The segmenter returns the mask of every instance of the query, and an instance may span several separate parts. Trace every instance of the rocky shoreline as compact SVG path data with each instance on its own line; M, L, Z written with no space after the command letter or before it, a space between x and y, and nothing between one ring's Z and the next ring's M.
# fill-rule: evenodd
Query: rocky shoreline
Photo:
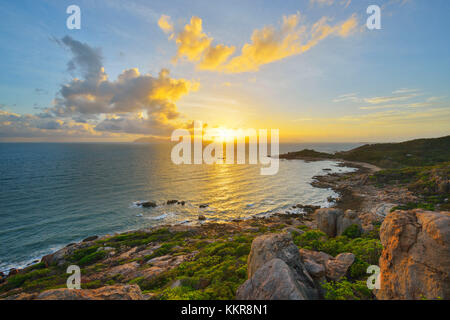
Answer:
M390 213L391 209L417 197L406 188L397 185L380 188L370 181L372 175L380 169L372 165L353 162L341 162L341 166L357 168L353 173L335 173L314 177L313 187L332 188L340 195L332 208L319 208L305 204L298 204L293 207L303 209L304 214L275 214L269 217L238 220L223 224L209 222L197 226L175 225L134 231L111 236L91 237L79 243L69 245L53 254L43 257L40 263L21 270L16 270L7 277L1 277L0 299L236 299L373 299L377 297L381 299L449 299L450 216L448 212L398 211ZM427 247L431 265L410 263L409 270L402 269L396 263L397 256L405 257L405 249L401 243L406 232L409 240L407 249ZM66 290L66 267L71 264L81 265L82 271L81 290ZM373 291L366 288L367 266L380 262L382 290ZM417 278L429 283L423 285L405 277L404 272L414 272L415 268L426 273L427 278L417 274ZM439 257L433 248L438 247L433 241L439 244ZM396 217L411 216L409 220ZM410 231L413 225L416 231Z

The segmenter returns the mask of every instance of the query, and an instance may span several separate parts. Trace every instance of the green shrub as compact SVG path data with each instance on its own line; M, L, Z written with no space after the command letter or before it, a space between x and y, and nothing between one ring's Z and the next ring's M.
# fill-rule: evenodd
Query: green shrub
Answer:
M350 282L345 279L338 282L325 282L321 284L321 285L325 292L324 295L325 299L330 300L367 300L373 298L372 292L368 289L365 281L357 281L353 283Z
M297 246L306 249L325 252L333 256L335 256L341 253L351 252L359 259L371 265L375 265L377 264L382 251L382 246L379 239L363 238L358 238L352 239L346 236L341 236L334 238L327 238L323 232L316 230L310 230L301 235L294 237L294 241Z
M218 241L211 243L194 244L202 250L195 256L194 260L184 262L174 269L165 272L150 280L139 279L134 282L140 286L142 290L149 290L157 293L159 299L234 299L236 290L247 278L247 267L246 263L251 244L252 237L240 236L231 241ZM181 287L173 288L166 287L176 279L182 279L182 283ZM200 279L204 280L208 284L203 288L198 288L197 283Z
M81 266L83 266L88 265L103 259L107 256L107 252L102 250L101 251L97 251L90 254L89 254L78 261L78 265Z
M361 229L358 225L354 224L350 226L342 233L343 236L347 236L349 238L354 239L360 237L362 232L361 233Z

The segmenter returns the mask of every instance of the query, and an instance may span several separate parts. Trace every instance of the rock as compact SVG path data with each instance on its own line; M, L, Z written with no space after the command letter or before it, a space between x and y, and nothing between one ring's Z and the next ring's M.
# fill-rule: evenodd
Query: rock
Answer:
M146 201L148 202L144 202L137 204L145 208L150 208L157 207L157 204L156 203L151 201Z
M41 293L34 299L39 300L143 300L144 298L139 287L136 285L116 285L112 286L107 286L96 289L83 289L79 290L63 288L65 289L58 289L48 290Z
M61 266L65 264L67 262L65 259L66 256L71 254L78 249L81 249L92 245L87 242L80 242L82 243L72 244L67 246L51 254L44 256L41 260L42 263L43 261L46 267L47 267L51 265Z
M95 235L96 236L91 236L86 238L82 240L82 242L86 242L93 241L99 238L99 237Z
M438 193L445 194L450 192L450 181L448 180L444 181L439 182L437 189L438 189Z
M335 237L337 233L337 220L343 213L342 209L330 208L323 208L315 211L314 216L315 220L317 224L317 228L322 231L330 237Z
M120 261L123 260L127 260L132 258L132 257L136 252L138 248L139 247L134 247L120 254L118 258L116 258Z
M354 254L350 253L342 253L337 256L333 259L329 259L326 263L325 267L326 271L326 276L329 280L333 281L337 281L346 275L348 270L353 263L355 259Z
M383 218L388 215L393 207L397 206L397 204L391 203L382 203L377 205L371 210L371 211L377 215L383 217Z
M201 204L200 203L199 208L206 208L210 205L206 204Z
M266 263L274 259L281 259L292 271L296 280L302 288L302 292L305 299L316 299L318 294L313 280L306 270L301 260L300 254L297 246L293 243L291 234L285 233L281 233L279 234L270 234L259 236L253 240L250 253L248 257L248 279L253 279L256 272ZM258 283L253 283L252 287L264 286L263 282Z
M301 248L300 250L299 248L299 252L303 261L307 260L311 260L324 266L325 266L327 261L334 258L330 255L324 252L321 252L309 250Z
M297 280L294 271L281 259L275 258L267 262L260 267L251 278L238 288L236 295L236 300L305 300L309 299L309 293L304 291L304 289Z
M178 200L168 200L167 203L167 205L171 205L179 203L178 202Z
M446 300L450 299L450 212L431 212L416 209L408 211L394 211L386 217L380 229L380 238L384 248L380 260L380 289L376 294L378 299L435 299L440 298Z
M315 210L320 209L320 206L308 205L297 204L297 205L293 207L296 208L302 209L307 213L313 213Z
M9 271L8 276L12 276L18 274L19 272L19 270L15 268L11 268Z
M305 249L300 249L299 251L302 259L307 270L315 279L320 278L324 275L330 280L336 281L340 279L345 276L348 270L353 263L355 258L354 254L350 253L342 253L338 255L334 258L330 255L326 253L322 252L313 251ZM322 266L324 272L322 273L321 269L317 266Z
M3 299L8 300L31 300L36 298L38 294L36 293L31 293L33 294L27 293L22 293L24 292L16 294L15 294L8 296Z
M185 278L181 278L183 279L178 279L174 281L169 285L171 289L179 287L186 286L191 287L196 290L200 290L205 288L210 284L210 280L208 279L203 278L196 280Z
M317 263L313 260L306 259L302 262L304 262L304 265L309 274L314 278L319 279L325 276L325 267L321 264Z
M352 225L357 225L361 232L362 230L362 226L361 221L358 216L356 212L352 210L346 210L344 214L345 215L340 215L337 217L336 224L336 235L342 235L342 234L346 229Z
M284 232L285 232L295 235L300 235L304 233L304 231L300 229L292 227L287 227L282 230Z
M134 278L133 276L140 266L139 263L135 262L131 262L121 265L119 265L110 269L107 273L110 276L120 275L124 277L123 278L127 280L128 279Z
M206 220L206 217L203 215L199 215L198 218L198 220L202 221Z

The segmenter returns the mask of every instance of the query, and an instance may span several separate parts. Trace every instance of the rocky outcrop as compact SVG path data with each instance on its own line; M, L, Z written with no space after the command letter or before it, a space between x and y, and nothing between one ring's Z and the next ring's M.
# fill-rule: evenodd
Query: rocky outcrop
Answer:
M418 210L410 211L395 211L386 217L380 229L380 237L384 248L380 261L381 272L380 277L380 289L377 293L377 299L419 299L423 298L432 299L450 299L450 212L433 212Z
M142 207L145 208L150 208L157 207L157 204L155 202L151 201L145 201L147 202L142 202L137 204L137 205Z
M99 238L97 235L93 235L95 236L91 236L86 238L82 240L82 242L86 242L93 241Z
M323 208L315 211L314 216L318 229L324 232L329 237L333 237L341 235L346 229L352 225L357 225L361 231L362 229L362 224L356 212L352 210L346 210L344 214L344 210L333 208Z
M81 290L62 288L64 289L56 289L48 290L38 294L37 293L33 294L23 293L8 297L8 300L144 300L144 297L141 292L140 288L136 285L116 285L112 286L107 286L96 289L79 289Z
M355 259L354 254L350 253L343 253L338 255L333 259L329 259L326 263L325 270L326 268L326 279L333 281L337 281L346 275L349 269L353 263Z
M353 225L357 225L360 230L362 230L362 224L356 212L352 210L346 210L344 214L337 217L336 224L336 235L342 235L347 228Z
M236 295L236 299L241 300L305 300L309 298L308 294L297 280L297 277L293 270L281 259L276 258L267 262L257 270L251 279L246 281L238 290Z
M315 211L314 216L315 220L317 224L317 228L322 231L330 237L335 237L337 228L336 224L338 217L344 213L341 209L329 208L323 208Z
M144 300L140 288L136 285L116 285L114 286L107 286L96 289L89 290L89 289L82 290L64 289L57 289L45 291L39 294L35 299L40 300Z
M333 281L337 281L346 275L349 269L354 262L355 258L354 254L350 253L342 253L334 257L326 253L322 252L313 251L305 249L300 249L299 251L302 260L307 270L312 277L317 280L323 280L325 276L327 280Z
M271 234L258 237L253 240L250 253L248 259L248 280L238 289L236 298L244 300L253 299L259 300L270 299L287 300L294 299L309 300L318 298L318 291L313 280L306 270L302 262L297 246L293 243L291 234L286 233L279 234Z

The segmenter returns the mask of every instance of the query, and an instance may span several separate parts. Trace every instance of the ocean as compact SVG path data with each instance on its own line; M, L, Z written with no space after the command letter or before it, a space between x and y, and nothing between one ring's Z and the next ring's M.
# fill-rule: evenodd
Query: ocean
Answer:
M351 171L351 168L338 167L335 161L310 162L281 160L278 174L271 176L261 176L258 165L174 165L170 159L170 146L132 143L0 143L0 271L24 267L37 259L66 245L93 235L103 235L165 224L184 223L199 223L198 216L203 215L210 221L225 222L238 218L246 218L288 211L294 205L299 203L329 206L328 197L337 196L332 190L313 188L310 183L315 175L331 172ZM348 150L362 144L281 144L280 153L308 148L326 152ZM157 202L157 208L141 208L135 203L148 200ZM165 201L174 199L186 201L185 205L167 205ZM199 204L208 204L207 208L199 208Z

